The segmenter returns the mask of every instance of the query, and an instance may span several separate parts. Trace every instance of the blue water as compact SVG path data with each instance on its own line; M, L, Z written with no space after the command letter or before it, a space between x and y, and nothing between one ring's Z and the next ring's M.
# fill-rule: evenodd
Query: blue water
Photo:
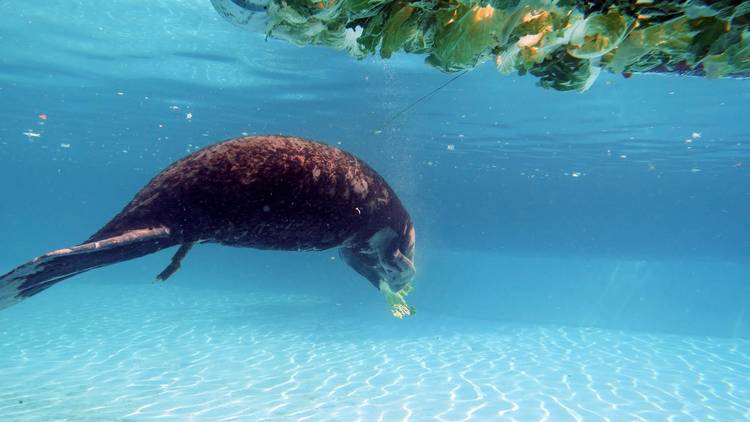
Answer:
M386 178L410 211L417 229L417 286L410 299L418 315L403 321L391 318L381 294L339 261L337 252L293 253L201 246L190 253L180 271L163 286L150 283L171 257L172 250L83 274L0 313L0 419L13 421L150 420L410 420L741 420L750 418L750 239L747 222L750 213L750 81L637 75L629 79L604 74L586 94L561 93L539 89L532 78L499 75L491 65L470 72L390 123L392 116L451 77L423 65L420 56L356 61L338 52L312 47L300 48L237 29L218 17L208 0L101 2L91 0L0 2L0 204L1 273L47 251L80 243L118 212L149 179L173 161L201 147L242 134L282 133L320 140L359 155Z

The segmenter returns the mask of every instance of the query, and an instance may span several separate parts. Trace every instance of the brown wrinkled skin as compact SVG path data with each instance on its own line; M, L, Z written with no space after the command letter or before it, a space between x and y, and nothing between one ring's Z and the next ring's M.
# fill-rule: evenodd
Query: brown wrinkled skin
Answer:
M233 139L198 151L172 165L149 182L119 214L88 241L104 239L135 229L164 226L171 232L168 243L175 244L204 241L236 246L284 250L319 250L364 241L381 228L390 226L399 234L410 224L409 216L392 190L382 178L367 165L353 156L336 148L299 138L275 136L258 136Z

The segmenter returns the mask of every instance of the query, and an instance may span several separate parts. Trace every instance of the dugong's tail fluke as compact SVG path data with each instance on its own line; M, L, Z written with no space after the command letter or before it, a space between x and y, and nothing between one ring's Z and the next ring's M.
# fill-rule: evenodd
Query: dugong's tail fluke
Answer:
M54 251L38 257L20 266L0 277L0 309L6 308L40 292L65 279L92 269L143 256L176 244L171 238L169 229L165 227L131 230L120 235Z

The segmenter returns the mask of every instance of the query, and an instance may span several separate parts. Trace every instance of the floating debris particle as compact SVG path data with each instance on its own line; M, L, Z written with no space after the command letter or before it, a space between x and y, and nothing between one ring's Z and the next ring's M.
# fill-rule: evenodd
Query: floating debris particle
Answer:
M694 139L698 139L701 138L701 133L699 132L693 132L691 136L693 140Z
M173 105L169 107L172 110L178 110L179 108L178 106L174 105Z
M124 94L124 92L119 91L115 94L118 96L123 96Z
M71 147L71 144L67 143L61 143L60 146L62 148L66 148L66 149Z
M187 112L185 116L186 119L188 120L192 120L193 116L193 113L191 112Z
M691 171L693 173L701 172L702 170L699 168L691 168L690 172Z
M48 115L47 114L41 113L42 114L38 114L38 118L43 121L46 121L48 119Z
M450 151L454 151L455 149L455 145L453 144L448 144L447 146L447 150Z
M30 131L32 130L28 130L25 132L23 132L23 136L24 135L30 140L36 139L41 137L41 133Z

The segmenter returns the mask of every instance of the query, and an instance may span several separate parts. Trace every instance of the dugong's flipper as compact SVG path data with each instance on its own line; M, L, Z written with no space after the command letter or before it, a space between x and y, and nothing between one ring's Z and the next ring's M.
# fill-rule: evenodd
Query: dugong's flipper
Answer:
M0 309L11 306L67 278L92 269L143 256L176 244L170 237L170 230L164 226L154 228L131 230L120 235L54 251L38 257L14 269L0 278Z
M156 281L165 281L180 268L182 261L187 254L192 248L195 242L190 242L188 243L182 244L178 250L172 258L170 264L157 276Z

